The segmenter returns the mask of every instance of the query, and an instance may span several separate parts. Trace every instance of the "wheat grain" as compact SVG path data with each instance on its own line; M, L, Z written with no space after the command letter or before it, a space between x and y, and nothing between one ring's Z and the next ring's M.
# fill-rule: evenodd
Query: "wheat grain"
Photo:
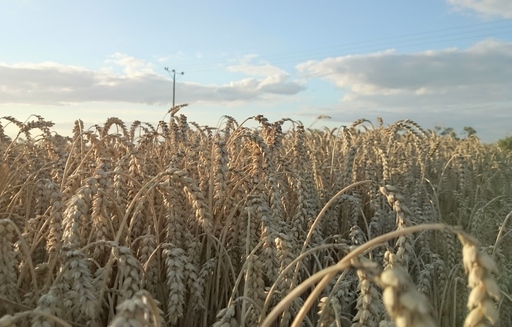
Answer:
M128 247L120 246L122 247L115 247L114 250L116 257L118 258L120 275L119 282L121 286L119 289L120 297L120 302L131 298L136 293L140 290L141 281L140 280L140 272L139 263L133 255L131 251Z
M435 327L436 323L432 317L432 309L426 297L415 289L409 275L401 268L395 267L383 271L378 280L384 288L383 293L383 301L389 315L395 322L397 327Z
M247 270L245 276L245 283L244 288L246 289L244 296L253 300L248 304L246 310L242 309L245 313L245 317L244 322L249 326L253 326L257 325L258 319L261 313L259 309L263 306L266 296L264 289L265 285L263 280L264 276L263 264L257 255L253 254L247 258ZM242 305L245 306L246 302Z
M497 267L494 261L489 255L484 252L480 252L477 247L478 241L463 232L459 232L458 235L460 240L463 245L463 262L465 271L468 275L468 286L472 289L469 296L467 306L470 311L464 323L464 327L471 327L483 324L487 321L492 325L496 325L499 319L499 314L492 299L498 301L501 297L501 292L492 274L498 272Z
M329 327L338 325L341 319L340 317L342 312L342 309L338 299L335 297L330 298L328 297L324 297L320 299L318 306L319 310L318 314L320 318L318 323L319 327Z
M388 203L392 206L393 210L396 214L396 219L397 231L411 225L409 220L406 215L410 215L410 211L403 203L403 196L399 193L397 188L387 184L385 187L380 187L380 192L387 197ZM403 266L408 267L411 254L413 252L412 245L413 240L411 235L404 235L399 237L396 243L396 262Z
M16 265L17 261L15 256L14 247L14 240L15 232L13 224L9 219L1 219L0 222L0 296L13 301L17 301L17 282L17 274ZM7 313L9 307L4 307L0 309L0 315L3 315Z
M61 307L62 305L61 301L62 295L57 287L51 287L48 293L41 296L38 302L37 308L35 310L54 316L61 316L62 312ZM32 327L51 327L56 326L54 322L50 320L44 318L44 316L36 315L32 317Z
M379 304L379 294L372 282L367 269L376 269L377 265L364 258L359 258L358 264L365 267L365 269L358 269L357 274L359 281L358 288L359 292L359 296L357 300L356 308L357 312L353 319L352 327L377 327L377 323L379 319L380 309ZM361 265L361 261L366 262Z
M98 304L92 276L87 262L85 256L82 251L64 247L63 250L64 258L62 270L64 271L63 279L67 287L67 291L64 295L64 307L74 319L81 322L97 320Z
M233 305L228 308L226 308L219 311L217 315L217 319L218 319L213 325L213 327L235 327L239 325L234 317L235 313L235 309Z
M184 274L186 253L183 249L172 246L174 245L169 245L167 249L164 250L166 275L167 279L166 282L169 288L167 313L169 321L172 325L176 325L184 313L185 293L186 288L185 287Z
M116 307L117 312L115 317L108 326L113 327L132 327L153 326L158 327L163 324L162 312L158 307L158 302L152 298L152 296L146 291L139 291L129 298L125 300Z

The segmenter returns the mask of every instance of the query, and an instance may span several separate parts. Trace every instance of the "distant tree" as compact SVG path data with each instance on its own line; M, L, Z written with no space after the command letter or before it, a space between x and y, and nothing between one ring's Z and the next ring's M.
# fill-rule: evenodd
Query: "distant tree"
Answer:
M444 136L450 136L456 139L459 139L458 135L454 128L450 127L442 127L438 125L434 127L434 129L439 135ZM464 126L462 134L465 134L468 139L469 137L477 134L477 131L473 128L468 126Z
M511 136L498 140L497 143L498 147L504 150L512 151L512 136Z
M458 139L457 134L454 129L455 128L449 127L442 127L438 125L434 127L434 130L440 134L438 135L445 136L451 136L455 138L456 139Z
M474 128L467 126L466 125L463 129L464 132L468 138L472 136L477 134L477 132Z

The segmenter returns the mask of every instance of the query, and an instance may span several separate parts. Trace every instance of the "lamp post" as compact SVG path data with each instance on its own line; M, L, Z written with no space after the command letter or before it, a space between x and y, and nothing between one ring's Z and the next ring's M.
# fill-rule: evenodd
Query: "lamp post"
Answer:
M176 70L174 69L171 70L167 67L165 67L165 70L169 73L173 80L173 98L172 105L173 109L175 105L175 91L176 73L177 75ZM183 75L184 75L184 72L180 72L179 74L178 72L178 76Z

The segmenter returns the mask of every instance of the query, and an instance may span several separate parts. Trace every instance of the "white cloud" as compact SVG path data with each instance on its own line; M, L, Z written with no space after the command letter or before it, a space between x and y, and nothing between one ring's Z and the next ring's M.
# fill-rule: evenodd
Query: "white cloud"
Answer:
M240 59L240 63L233 65L227 67L228 71L242 73L251 76L261 77L262 79L258 80L254 78L250 78L242 80L237 83L245 84L248 89L257 90L272 94L286 94L290 95L298 93L305 88L305 84L300 81L290 81L290 74L283 70L267 62L263 62L255 64L249 63L259 55L254 54L249 54L244 56Z
M242 63L242 64L230 66L228 68L229 71L234 72L240 72L248 75L257 76L262 76L283 75L287 75L285 71L282 70L275 66L271 65L268 63L256 65L252 65L247 63Z
M142 76L146 74L150 74L154 73L152 66L152 64L128 55L120 53L116 53L108 57L106 61L108 63L113 63L124 68L124 71L127 77L133 77Z
M162 104L169 103L172 98L172 82L167 76L155 73L151 64L139 59L120 53L116 53L108 58L106 62L122 68L122 72L116 72L115 67L107 67L97 70L91 70L81 67L58 64L53 62L18 64L12 64L0 63L0 104L36 104L54 105L70 103L93 102L119 102L153 104ZM233 81L224 85L204 85L182 81L176 85L177 99L180 99L180 103L213 102L217 103L253 99L266 99L270 96L295 94L305 89L301 83L291 80L288 74L281 72L267 76L251 74L255 77Z
M299 72L308 77L319 77L334 83L340 90L340 102L338 107L327 113L335 118L342 111L345 120L349 114L353 120L365 116L371 119L377 116L390 115L395 119L416 118L430 126L438 124L440 120L451 120L455 127L462 122L489 130L508 130L506 121L495 118L501 116L512 118L512 78L512 43L488 40L476 44L470 48L463 50L453 49L406 54L401 54L391 51L367 55L345 56L316 61L305 62L296 67Z
M448 0L449 3L453 5L456 9L461 10L470 10L484 16L495 16L499 17L512 18L512 1L508 0Z
M475 88L480 89L479 96L485 101L511 98L509 92L502 93L497 91L506 86L511 86L512 62L512 43L505 43L492 40L488 40L479 43L466 50L458 50L454 49L407 54L400 54L390 51L368 55L346 56L325 59L321 61L311 61L297 65L297 70L306 76L313 77L321 77L331 81L341 88L348 91L351 96L380 96L406 94L438 95L456 92L464 92L464 90Z
M290 95L298 93L305 88L304 84L298 81L290 81L290 74L279 68L268 63L258 64L255 65L247 63L241 63L241 64L227 67L230 72L239 72L247 75L254 76L263 77L263 79L259 80L252 78L241 80L237 83L245 84L248 89L258 90L266 93L277 94L286 94Z

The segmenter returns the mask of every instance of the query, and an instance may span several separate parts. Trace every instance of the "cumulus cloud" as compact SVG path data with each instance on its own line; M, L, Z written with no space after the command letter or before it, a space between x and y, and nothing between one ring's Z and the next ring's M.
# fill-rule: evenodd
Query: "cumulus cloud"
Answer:
M0 63L0 104L36 104L55 105L68 103L91 102L119 102L153 104L162 104L169 103L171 98L172 82L166 75L156 73L150 63L121 53L116 53L107 59L105 64L112 65L95 71L81 67L65 65L52 62L15 64ZM196 83L184 82L179 83L176 88L180 99L189 103L200 102L218 102L241 101L249 99L264 99L270 96L278 95L283 96L295 94L303 90L304 86L300 83L291 80L289 75L274 67L266 66L262 68L263 74L258 71L247 66L241 66L233 70L243 71L252 77L234 81L223 85L204 85Z
M247 63L242 63L242 64L230 66L228 68L229 71L234 72L240 72L248 75L259 76L285 75L287 75L287 73L279 68L268 63L256 65L254 65Z
M467 50L450 49L437 51L431 51L409 54L399 54L392 50L368 55L346 56L330 58L320 61L310 61L296 66L299 71L309 76L323 77L332 81L342 88L346 87L362 94L385 94L401 92L439 93L443 89L461 85L465 86L510 83L512 52L512 43L505 43L492 40L487 40L476 44Z
M400 54L392 50L368 55L345 56L325 59L320 61L310 61L297 65L297 71L310 78L319 77L334 83L340 90L341 98L339 106L323 113L336 117L336 111L354 119L369 115L368 119L383 115L390 115L399 119L416 117L432 126L439 123L440 118L445 121L452 119L454 124L460 124L461 121L491 129L501 124L501 130L508 130L502 121L497 121L496 117L507 116L511 119L512 93L512 43L499 42L494 40L485 40L467 49L450 49L407 54Z
M111 63L115 64L124 68L123 70L127 77L132 77L143 76L147 74L153 74L154 72L151 63L148 63L143 60L132 57L122 53L115 53L106 60L107 63Z
M249 62L257 57L257 55L245 55L240 64L228 66L228 71L242 73L251 76L263 77L259 81L253 78L245 79L239 82L247 85L248 88L250 88L272 94L280 94L293 95L305 89L304 83L300 81L292 81L289 74L283 70L266 62L255 64Z
M458 98L462 95L471 96L471 92L478 90L477 97L482 102L510 100L511 94L507 91L512 85L512 43L507 43L491 40L487 40L476 44L470 48L465 50L452 49L436 51L431 51L409 54L399 54L394 51L388 51L367 55L345 56L316 61L309 61L298 65L296 70L308 77L320 77L331 81L347 92L345 96L347 100L361 99L374 97L396 99L400 96L429 97L433 99L442 96L444 101L450 98L454 102L467 100Z
M512 2L509 0L448 0L449 3L459 10L470 10L484 16L492 16L499 17L512 18Z

